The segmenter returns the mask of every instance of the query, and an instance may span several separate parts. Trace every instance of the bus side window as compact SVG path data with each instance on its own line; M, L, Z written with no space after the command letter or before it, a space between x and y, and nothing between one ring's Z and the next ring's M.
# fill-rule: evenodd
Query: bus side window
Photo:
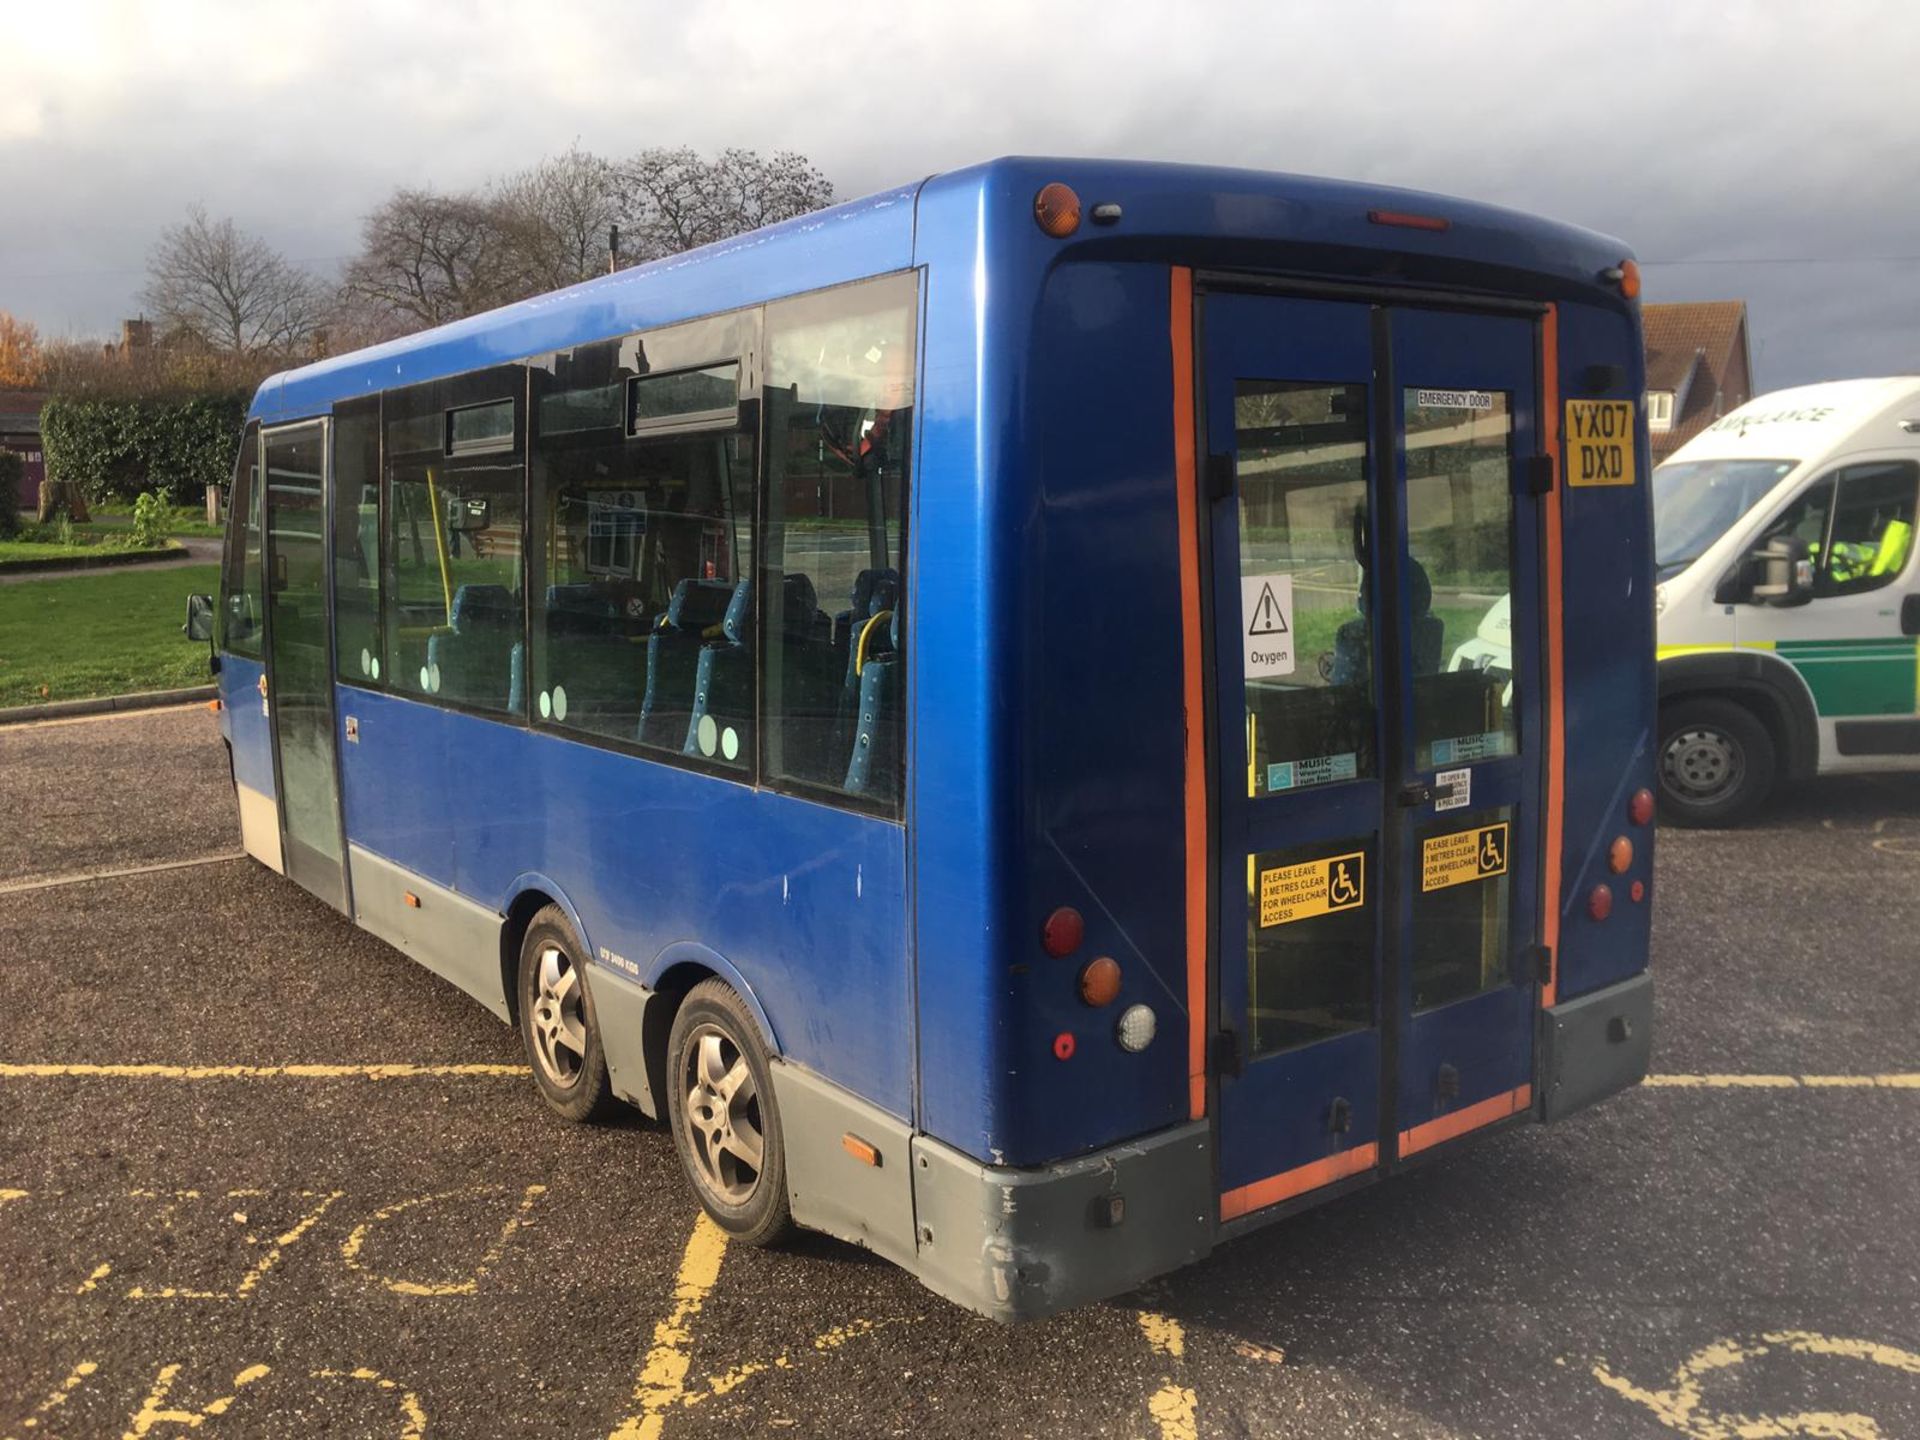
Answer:
M263 610L261 490L258 473L258 423L247 426L236 462L235 478L229 500L227 551L223 562L220 647L227 652L256 659L263 657L261 618Z
M378 396L336 405L335 414L332 536L334 575L336 673L341 681L366 685L380 682L382 648L379 629L379 557L378 504L380 402Z
M436 382L386 396L388 496L382 560L383 682L402 692L489 712L525 713L522 571L524 464L511 398L458 406L449 404L449 382ZM521 384L519 366L461 381L509 395Z
M1912 551L1917 494L1920 490L1920 467L1907 460L1855 464L1838 471L1834 481L1837 491L1830 531L1816 576L1815 598L1867 592L1892 583L1902 572Z
M906 617L905 524L912 411L916 280L896 276L768 306L769 373L767 383L767 536L759 581L764 595L763 750L768 779L849 795L897 815L903 791Z

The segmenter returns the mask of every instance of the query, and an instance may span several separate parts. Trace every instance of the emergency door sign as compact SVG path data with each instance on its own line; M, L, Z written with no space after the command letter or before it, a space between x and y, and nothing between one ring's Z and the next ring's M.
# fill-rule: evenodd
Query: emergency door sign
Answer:
M1634 449L1635 407L1631 400L1569 400L1566 404L1566 473L1569 486L1632 486L1635 479Z
M1241 627L1245 678L1249 680L1291 675L1295 668L1291 574L1242 576Z

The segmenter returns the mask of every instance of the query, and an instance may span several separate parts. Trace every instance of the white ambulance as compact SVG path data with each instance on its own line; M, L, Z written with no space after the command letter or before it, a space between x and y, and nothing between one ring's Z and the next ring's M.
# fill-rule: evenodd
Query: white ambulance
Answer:
M1833 382L1770 393L1725 416L1678 450L1653 476L1659 695L1659 757L1664 819L1685 824L1725 824L1746 815L1765 800L1777 780L1832 772L1920 768L1920 582L1916 578L1915 510L1920 502L1920 376Z

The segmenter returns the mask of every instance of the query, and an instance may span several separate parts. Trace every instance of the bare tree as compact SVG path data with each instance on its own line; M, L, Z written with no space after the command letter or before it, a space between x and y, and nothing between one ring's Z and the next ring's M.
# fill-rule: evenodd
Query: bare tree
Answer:
M790 151L767 156L741 149L723 150L710 162L684 146L676 149L655 148L643 151L618 166L623 212L623 258L635 263L681 252L821 208L834 200L832 183L803 156Z
M443 194L430 190L402 189L364 220L361 253L349 264L342 287L347 297L366 301L422 325L441 324L517 298L508 260L509 247L489 203L474 194Z
M576 147L498 182L489 192L488 200L501 235L517 289L528 295L561 288L606 272L609 229L622 220L617 176L608 161Z
M239 354L294 351L303 347L323 320L326 296L312 276L292 264L260 238L240 232L231 219L210 220L202 206L190 207L187 220L166 230L148 258L149 281L142 298L165 334L191 336L213 350Z

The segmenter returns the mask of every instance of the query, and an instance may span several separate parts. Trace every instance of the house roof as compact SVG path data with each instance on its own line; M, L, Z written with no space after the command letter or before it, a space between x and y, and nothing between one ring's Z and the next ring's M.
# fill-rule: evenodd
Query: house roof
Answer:
M39 416L47 397L46 392L0 389L0 432L38 434L40 429Z
M1704 361L1712 376L1723 377L1744 323L1746 306L1742 300L1645 305L1642 309L1646 354L1646 385L1649 390L1681 391L1696 365Z

